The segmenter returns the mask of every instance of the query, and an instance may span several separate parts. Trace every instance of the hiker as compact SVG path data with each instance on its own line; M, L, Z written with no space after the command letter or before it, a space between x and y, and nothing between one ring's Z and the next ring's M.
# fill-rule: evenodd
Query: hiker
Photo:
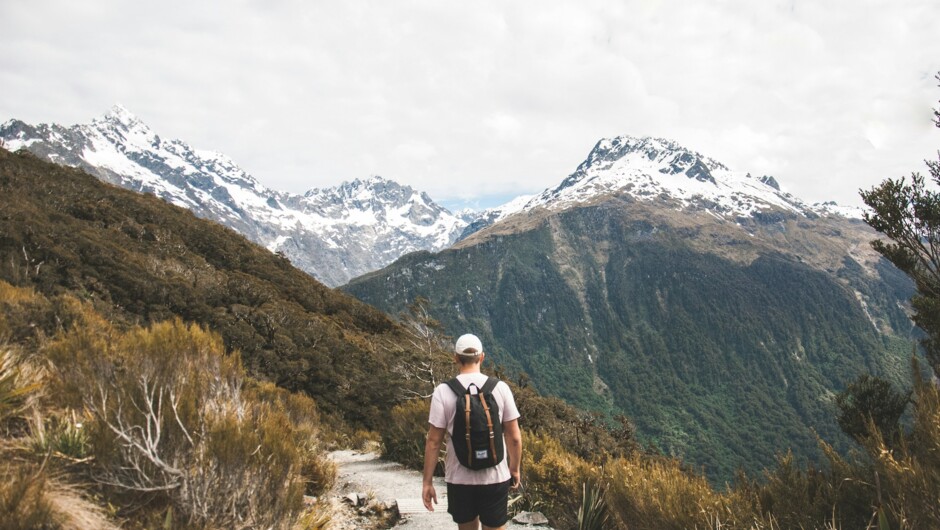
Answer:
M432 512L438 497L432 482L442 442L447 432L448 448L445 461L445 481L447 485L448 511L460 530L478 530L481 523L484 530L503 528L508 520L508 491L520 488L520 468L522 440L518 422L519 414L511 391L507 384L481 373L481 365L485 357L481 341L475 335L467 334L460 337L455 344L455 361L460 371L455 379L439 385L433 393L429 416L429 429L426 441L422 497L425 507ZM482 421L483 433L481 442L473 443L466 423L478 424L477 420ZM489 417L491 412L495 414L498 407L498 418Z

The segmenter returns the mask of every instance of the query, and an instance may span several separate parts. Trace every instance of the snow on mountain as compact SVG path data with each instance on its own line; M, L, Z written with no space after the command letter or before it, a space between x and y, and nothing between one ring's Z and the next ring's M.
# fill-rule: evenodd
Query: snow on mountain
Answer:
M600 140L585 161L556 188L547 190L526 205L526 210L539 206L555 209L563 208L571 204L590 201L592 197L613 192L626 192L640 200L669 200L681 208L703 208L720 215L749 216L762 209L775 208L801 214L807 207L793 196L780 191L771 178L758 179L744 173L732 171L722 164L665 139L622 136Z
M558 210L589 203L611 194L626 194L642 201L659 201L677 209L699 209L726 218L749 217L764 211L774 209L798 215L837 216L860 219L863 209L839 206L832 202L810 205L783 191L773 176L752 177L749 173L734 171L717 161L685 148L670 140L646 137L619 136L600 140L578 168L558 185L528 199L521 198L500 208L497 216L500 220L514 213L539 208ZM483 223L487 218L488 210L477 223Z
M534 195L522 195L504 204L475 214L469 217L465 217L468 221L467 225L464 229L459 239L465 238L472 234L522 210L531 199L533 199Z
M830 216L839 216L851 219L862 219L866 209L855 206L847 206L839 205L831 200L823 203L814 203L810 208L819 215Z
M42 124L35 127L14 119L0 126L0 137L9 151L24 148L53 162L82 168L104 180L136 191L154 194L173 204L190 209L199 216L220 222L273 251L283 252L294 264L331 286L339 285L354 277L382 267L406 253L421 250L436 251L451 245L468 223L435 203L425 194L380 177L346 183L334 188L314 189L301 196L267 189L223 154L194 149L181 140L164 140L124 107L116 105L106 115L87 124L68 127Z
M387 265L404 254L420 250L437 251L514 214L539 208L558 210L592 202L612 194L627 194L641 201L660 201L665 207L704 210L727 220L751 216L771 209L794 214L861 218L862 210L826 203L809 206L783 190L772 176L752 177L665 139L623 136L599 141L583 163L557 186L534 196L521 196L499 207L477 213L466 211L456 215L436 204L427 195L377 176L297 195L268 189L223 154L195 149L182 141L163 139L125 108L117 104L104 116L88 124L69 127L41 124L36 127L14 119L0 126L0 137L9 151L24 148L51 161L82 168L104 180L140 192L149 193L230 227L272 251L284 253L294 264L331 286L340 285L355 277Z

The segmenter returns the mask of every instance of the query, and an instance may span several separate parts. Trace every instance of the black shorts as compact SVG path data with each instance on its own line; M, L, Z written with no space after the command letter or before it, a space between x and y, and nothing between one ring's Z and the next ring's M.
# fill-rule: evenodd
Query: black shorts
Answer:
M482 524L489 527L500 527L508 522L508 495L512 481L511 479L503 483L484 485L477 485L447 484L448 511L452 516L454 522L458 524L468 523L479 517Z

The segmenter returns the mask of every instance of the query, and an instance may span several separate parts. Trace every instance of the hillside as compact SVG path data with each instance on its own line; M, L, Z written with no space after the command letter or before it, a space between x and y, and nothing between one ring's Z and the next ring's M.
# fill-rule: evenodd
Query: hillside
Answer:
M102 182L80 170L47 163L26 152L10 153L0 148L0 278L16 285L30 285L46 295L77 293L113 320L144 325L177 317L206 326L221 335L228 350L239 350L248 372L294 391L302 391L315 398L322 408L355 423L373 425L400 391L386 384L388 371L408 359L400 329L384 313L324 286L285 260L230 230L152 196L135 193Z
M430 299L432 310L450 333L480 332L498 364L528 373L537 388L589 410L626 414L634 420L641 438L705 471L714 479L728 479L740 467L754 472L772 465L776 453L792 448L797 457L818 460L817 433L844 449L849 442L835 424L832 396L861 372L881 374L898 383L906 380L911 325L904 308L912 290L910 282L868 248L874 233L859 220L740 200L721 210L716 199L702 205L701 195L690 195L685 203L663 191L636 197L636 187L614 188L598 176L591 183L602 190L565 205L546 204L529 207L439 253L415 253L389 267L350 282L343 289L384 310L394 312L419 295ZM576 184L592 171L583 167L563 184Z

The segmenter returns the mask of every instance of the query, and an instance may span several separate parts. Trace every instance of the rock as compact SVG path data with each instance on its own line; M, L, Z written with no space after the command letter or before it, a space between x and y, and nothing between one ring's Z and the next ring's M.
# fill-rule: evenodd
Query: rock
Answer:
M303 501L304 505L308 507L313 505L317 503L318 499L317 497L313 496L304 495L303 497Z
M384 516L386 522L393 525L401 519L401 515L397 500L390 500L379 504L380 511Z
M358 493L350 493L343 498L343 502L348 502L352 507L357 507L363 504L365 497Z
M513 522L521 524L533 525L538 526L543 525L547 525L549 521L541 512L522 512L513 517Z

